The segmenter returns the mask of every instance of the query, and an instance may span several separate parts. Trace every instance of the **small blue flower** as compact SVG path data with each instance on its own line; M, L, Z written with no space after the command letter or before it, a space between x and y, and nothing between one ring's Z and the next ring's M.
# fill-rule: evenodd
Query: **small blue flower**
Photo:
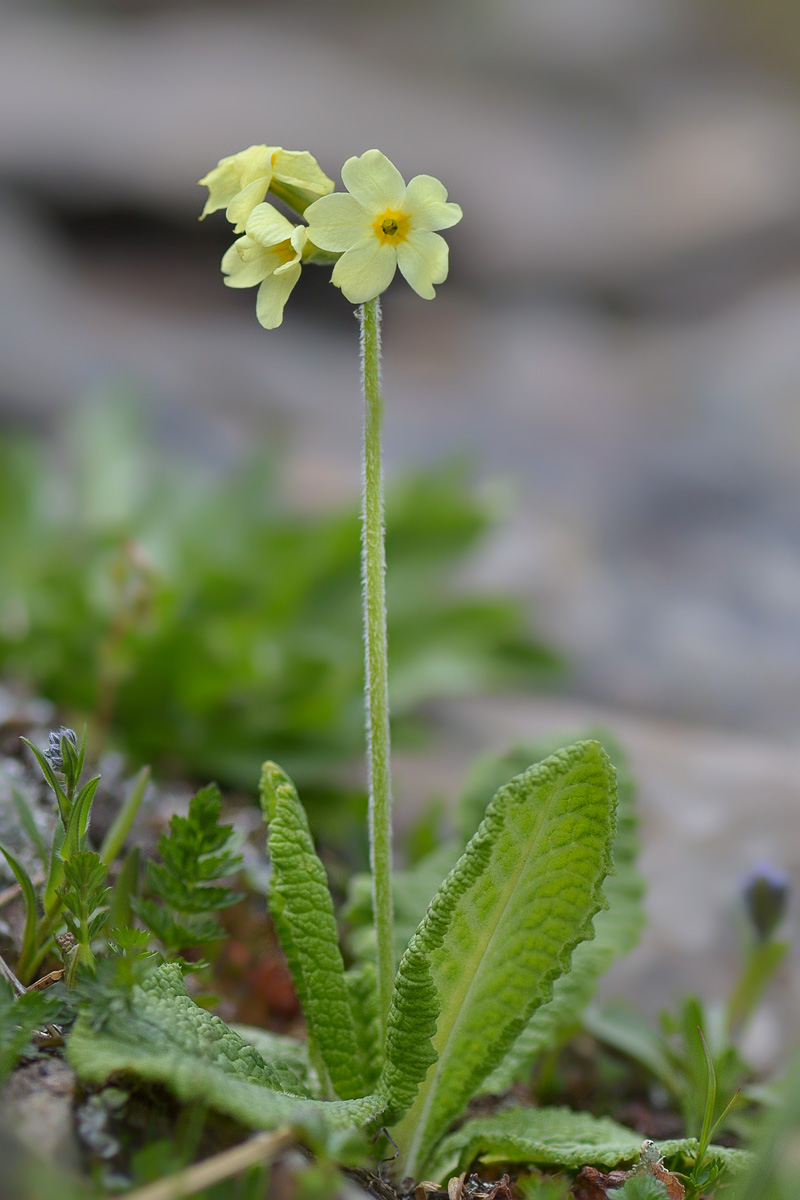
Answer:
M784 871L767 862L760 862L744 880L742 891L745 909L759 941L766 942L772 935L785 915L790 893L790 883L788 877Z

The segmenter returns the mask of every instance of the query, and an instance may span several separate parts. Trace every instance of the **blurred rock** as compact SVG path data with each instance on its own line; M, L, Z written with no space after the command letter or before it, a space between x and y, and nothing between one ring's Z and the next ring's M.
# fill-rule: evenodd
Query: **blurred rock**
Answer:
M633 121L599 105L541 102L527 75L517 90L493 96L465 72L414 74L414 60L396 64L336 40L254 13L224 18L193 14L145 18L133 23L6 15L0 26L0 172L5 178L87 208L123 202L190 218L201 203L195 181L223 154L276 135L274 113L279 112L282 143L313 148L333 175L346 156L378 143L408 175L424 169L442 176L465 210L465 222L451 235L463 273L485 280L515 279L537 272L556 277L591 279L640 269L672 253L689 252L705 241L747 236L789 215L800 222L800 127L797 104L740 85L734 94L707 83L702 73L678 84L674 98L639 105ZM575 21L554 16L554 5L536 8L533 20L582 31L587 0L569 0ZM628 0L617 0L608 40L627 27ZM513 222L513 238L499 234L499 222Z

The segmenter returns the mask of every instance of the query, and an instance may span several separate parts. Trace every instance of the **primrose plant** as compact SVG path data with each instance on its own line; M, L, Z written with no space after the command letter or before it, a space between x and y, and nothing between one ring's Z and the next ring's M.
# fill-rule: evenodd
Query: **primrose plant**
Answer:
M194 1003L183 985L183 963L166 961L132 989L125 1007L83 1012L70 1036L68 1056L83 1080L100 1083L115 1071L166 1084L182 1100L204 1100L251 1127L387 1129L397 1149L396 1178L445 1178L483 1151L556 1166L612 1165L637 1159L641 1137L609 1120L562 1110L508 1108L450 1131L477 1093L504 1089L577 1020L601 971L635 939L640 919L629 810L617 826L616 771L597 740L583 740L534 762L514 759L510 782L489 770L485 791L467 805L470 829L409 873L392 871L390 744L386 629L379 298L398 270L419 296L431 300L448 273L448 246L438 231L454 226L463 215L437 178L419 174L408 183L378 149L347 160L341 172L346 191L338 192L310 154L259 144L224 159L201 181L210 191L203 215L224 209L237 237L221 262L228 287L257 287L256 314L263 327L274 330L304 266L332 266L331 281L359 308L364 406L362 554L371 875L367 901L372 936L352 940L346 965L328 882L294 785L278 765L265 763L260 788L271 866L269 905L306 1019L306 1043L226 1024ZM203 886L190 896L174 878L164 894L179 908L203 903ZM609 882L614 906L608 913L603 887L616 859L617 876ZM138 911L165 940L169 934L141 903Z

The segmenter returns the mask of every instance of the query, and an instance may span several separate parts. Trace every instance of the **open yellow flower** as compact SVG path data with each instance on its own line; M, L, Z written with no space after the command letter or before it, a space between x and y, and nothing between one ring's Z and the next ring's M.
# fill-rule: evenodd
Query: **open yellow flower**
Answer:
M342 180L348 192L328 194L312 203L304 214L309 223L308 236L322 250L342 253L333 270L332 281L352 303L363 303L376 297L389 286L397 267L414 290L425 299L435 298L434 284L442 283L448 274L448 245L435 231L452 227L463 217L458 204L447 202L447 191L435 177L416 175L407 186L397 168L379 150L373 149L347 160L342 169Z
M313 201L333 191L334 184L323 172L313 156L305 151L287 151L280 147L254 145L223 160L198 183L209 188L209 195L200 218L224 208L237 233L244 232L248 218L255 207L264 201L268 190L301 213Z
M269 204L264 202L253 209L247 222L245 235L239 238L224 255L221 264L227 287L244 288L259 285L256 303L256 316L265 329L274 329L282 323L284 307L301 274L301 259L307 236L306 226L296 226Z

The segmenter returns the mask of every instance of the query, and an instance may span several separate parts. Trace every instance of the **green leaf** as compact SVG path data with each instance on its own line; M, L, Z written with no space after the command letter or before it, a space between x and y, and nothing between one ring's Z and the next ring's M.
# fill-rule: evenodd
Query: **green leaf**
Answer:
M172 816L168 833L161 836L157 847L163 862L148 862L146 875L149 889L162 901L160 905L148 897L132 897L130 903L133 910L162 943L170 956L175 956L182 950L211 944L224 936L222 928L213 917L204 915L235 903L242 897L224 886L214 886L213 881L219 877L233 873L241 863L241 856L233 852L231 844L235 836L232 826L220 824L222 800L216 784L202 789L191 799L187 816Z
M776 1086L776 1103L767 1109L759 1123L754 1140L754 1153L746 1173L733 1189L730 1200L796 1200L798 1192L797 1131L800 1126L800 1055L796 1054L784 1079Z
M137 915L171 955L181 949L196 949L208 946L225 937L225 932L213 917L203 915L186 917L181 920L176 920L169 911L148 898L130 896L130 905L133 912Z
M290 970L307 1025L314 1064L333 1093L346 1100L364 1094L365 1086L359 1065L360 1054L326 872L315 851L305 812L292 782L280 768L268 761L262 769L260 793L263 816L268 825L268 849L272 870L269 892L269 906Z
M102 931L108 919L108 900L111 890L105 886L108 869L95 852L83 850L64 862L64 882L61 893L64 907L64 920L67 927L88 954L91 941Z
M147 865L147 880L150 890L160 897L167 905L184 914L196 914L217 911L236 903L243 897L227 888L205 884L198 886L192 881L182 879L173 873L173 868L167 865L150 862Z
M453 837L407 869L394 871L392 881L395 947L397 961L401 958L441 882L458 860L466 844ZM371 875L359 874L351 880L344 916L355 928L351 931L348 944L359 958L375 959L375 935L372 917L372 900Z
M47 870L48 852L30 806L22 793L17 788L11 787L12 799L19 822L36 852L44 869Z
M601 1008L593 1007L585 1013L584 1024L589 1033L599 1041L632 1058L653 1074L673 1096L680 1097L684 1087L681 1075L667 1055L663 1041L643 1016L628 1006L617 1003L609 1003Z
M59 902L58 891L63 879L63 867L62 850L65 838L65 829L60 817L56 820L50 852L48 870L43 893L43 906L46 914L50 914Z
M145 766L138 772L122 805L104 839L100 851L101 860L109 866L113 863L123 848L144 799L151 776L150 766Z
M319 1095L319 1081L310 1062L307 1041L262 1028L234 1023L230 1028L242 1037L244 1041L255 1048L265 1061L282 1077L281 1084L282 1090L309 1096Z
M383 1054L378 1016L377 979L375 965L371 962L365 962L351 968L344 973L354 1020L359 1053L360 1071L366 1090L370 1090L376 1086L380 1076Z
M60 751L63 764L62 771L67 786L68 794L78 785L83 763L83 758L76 745L72 740L73 732L63 731L60 738Z
M44 1025L52 1016L57 1004L53 997L41 992L28 992L17 997L13 993L6 980L0 976L0 1088L24 1051L33 1032Z
M194 1004L186 993L178 964L165 964L132 991L131 1003L124 1013L110 1012L102 1029L93 1031L88 1015L79 1019L70 1038L67 1053L70 1062L84 1083L102 1084L111 1074L127 1071L143 1079L164 1084L182 1101L191 1102L202 1096L203 1102L255 1129L269 1129L285 1122L301 1125L308 1120L318 1120L331 1129L365 1125L381 1115L384 1099L375 1095L353 1100L328 1102L282 1091L281 1072L264 1061L258 1051L217 1017Z
M536 1008L551 998L554 981L568 968L575 946L592 935L592 917L603 904L602 884L610 866L616 803L614 771L604 750L597 742L583 742L561 751L512 780L492 800L481 825L461 859L439 889L400 964L390 1023L406 1033L417 1031L417 1059L406 1068L406 1078L424 1056L432 989L440 1007L432 1051L436 1058L412 1106L394 1135L403 1156L402 1174L415 1176L424 1169L431 1148L509 1049Z
M668 1200L668 1195L665 1184L653 1175L640 1174L632 1176L624 1182L621 1188L614 1190L614 1200Z
M642 903L644 883L636 868L637 844L636 829L635 784L622 752L606 734L598 731L597 736L605 746L617 771L619 803L617 829L613 847L614 872L607 878L604 890L608 907L594 917L594 939L583 943L575 949L569 972L556 981L551 1000L536 1011L502 1062L486 1082L486 1091L498 1093L505 1091L513 1082L527 1078L537 1054L567 1036L578 1022L596 990L598 982L614 960L632 950L638 942L645 921Z
M24 736L19 739L33 752L45 779L56 797L62 821L66 824L70 811L69 802L53 769L42 751L31 741Z
M128 927L132 924L133 914L132 902L137 896L141 852L139 846L134 846L128 853L122 865L114 885L109 911L109 923L111 927L122 928ZM101 861L106 861L101 853Z
M66 826L66 833L61 853L61 857L66 861L79 853L83 846L91 808L100 780L100 776L96 776L87 782L83 787L73 803Z
M34 886L25 868L12 853L0 843L0 849L14 875L21 890L25 904L26 916L20 955L21 959L27 962L35 952L35 947L37 923L36 898Z
M587 1164L608 1169L629 1165L639 1159L643 1141L642 1135L608 1118L562 1108L520 1108L503 1109L491 1115L470 1120L442 1141L430 1166L430 1178L444 1180L466 1168L475 1158L510 1163L526 1163L576 1170ZM698 1150L698 1141L686 1138L656 1143L659 1154L669 1159L692 1160ZM712 1146L708 1155L722 1167L732 1172L742 1169L752 1158L747 1152Z

